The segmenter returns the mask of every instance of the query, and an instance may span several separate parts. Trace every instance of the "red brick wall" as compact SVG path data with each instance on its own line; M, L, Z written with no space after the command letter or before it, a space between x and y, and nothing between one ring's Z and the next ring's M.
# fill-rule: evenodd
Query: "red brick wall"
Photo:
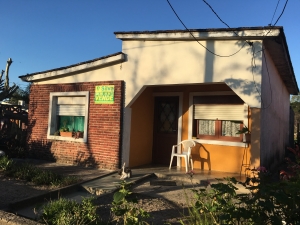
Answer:
M119 168L119 163L121 152L121 135L122 113L124 94L124 81L112 81L110 82L93 82L65 84L53 84L43 85L35 84L31 86L30 95L28 122L28 149L30 157L74 164L83 164L100 168L113 169ZM73 92L75 91L89 91L89 111L87 139L87 143L68 141L55 140L47 139L48 123L50 96L50 92ZM115 89L115 104L94 104L94 99L95 87L100 85L114 85Z

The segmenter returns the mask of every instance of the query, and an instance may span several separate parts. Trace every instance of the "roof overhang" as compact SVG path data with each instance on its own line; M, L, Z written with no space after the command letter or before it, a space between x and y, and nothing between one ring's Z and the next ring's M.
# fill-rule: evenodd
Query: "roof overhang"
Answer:
M71 75L79 72L88 71L93 69L105 67L113 65L124 62L125 60L125 54L121 52L119 52L114 54L95 59L72 65L64 67L54 69L40 72L24 75L19 77L22 81L31 82L39 81L44 80L54 79L58 77Z
M198 39L196 40L218 39L227 40L225 39L231 40L252 39L252 40L270 37L277 37L280 33L280 27L257 27L253 28L241 28L219 29L200 29L178 30L169 30L147 31L142 31L120 32L114 32L117 38L123 40L183 40L193 40Z

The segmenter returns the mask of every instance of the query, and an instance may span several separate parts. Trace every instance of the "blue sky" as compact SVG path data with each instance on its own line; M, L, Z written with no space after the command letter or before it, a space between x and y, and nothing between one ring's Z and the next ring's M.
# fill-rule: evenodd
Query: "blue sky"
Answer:
M59 0L12 0L6 1L0 0L0 27L1 31L0 42L0 70L5 69L7 58L12 58L13 62L10 68L10 80L23 88L28 84L21 81L18 76L74 64L100 57L121 51L121 41L115 38L114 31L121 31L170 30L184 28L173 13L166 0ZM276 21L281 13L286 0L280 0L272 22L272 18L279 0L206 0L224 21L231 27L265 26ZM187 27L191 29L214 28L227 28L202 0L169 0L174 8ZM300 87L300 31L299 27L300 19L300 0L289 0L285 10L277 25L284 27L285 33L294 70L299 85ZM195 48L202 47L195 43Z

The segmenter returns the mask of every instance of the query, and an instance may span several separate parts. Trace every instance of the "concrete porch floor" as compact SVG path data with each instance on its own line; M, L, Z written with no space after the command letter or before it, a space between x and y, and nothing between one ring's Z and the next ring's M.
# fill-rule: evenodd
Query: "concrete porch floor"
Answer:
M132 169L133 174L137 173L138 174L142 173L146 174L153 173L159 178L164 178L179 181L189 182L191 181L191 177L190 175L186 173L186 169L183 167L181 168L177 167L173 167L169 170L168 166L160 165L147 165L145 166L138 167ZM214 182L217 180L215 179L220 179L228 177L233 177L237 180L243 182L247 179L244 172L240 174L241 173L233 173L218 171L213 171L197 169L193 169L194 175L193 173L192 179L193 183L198 183L200 184L205 181Z

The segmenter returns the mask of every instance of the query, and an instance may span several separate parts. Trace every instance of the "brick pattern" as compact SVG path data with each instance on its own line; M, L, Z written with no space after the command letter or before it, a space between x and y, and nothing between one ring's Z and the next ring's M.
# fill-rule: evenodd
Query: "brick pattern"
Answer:
M124 81L108 81L106 82L94 82L62 84L51 84L43 85L35 84L31 86L28 119L28 149L30 157L42 159L50 160L72 164L78 164L106 169L116 169L120 167L121 145L121 137L122 113L124 98ZM50 92L73 92L76 91L89 91L89 110L88 133L87 143L83 143L70 141L53 140L47 139L49 109L50 97ZM115 89L115 104L95 104L94 99L95 87L100 85L114 85Z

